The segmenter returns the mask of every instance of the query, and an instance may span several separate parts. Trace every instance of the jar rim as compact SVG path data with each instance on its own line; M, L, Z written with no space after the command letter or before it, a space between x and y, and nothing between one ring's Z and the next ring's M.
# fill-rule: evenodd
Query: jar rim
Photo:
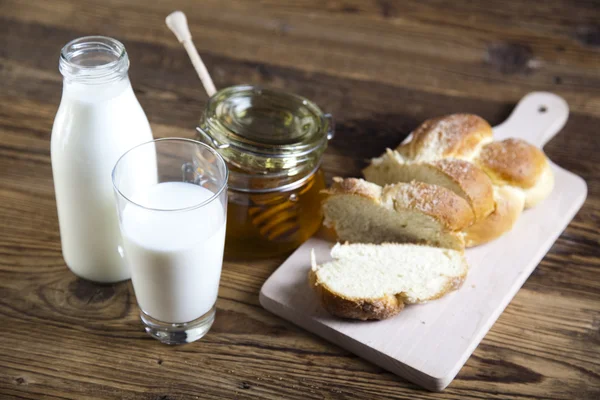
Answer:
M322 142L327 140L326 136L327 132L322 132L327 125L326 116L316 104L308 99L297 94L280 90L252 85L245 84L232 86L222 89L213 95L206 104L204 118L207 126L211 131L222 134L214 138L218 142L224 142L250 152L265 153L274 156L282 151L286 152L301 153L319 146ZM298 108L304 113L305 121L315 123L309 127L304 126L305 132L288 130L280 133L279 137L274 137L274 131L283 128L272 123L270 127L262 125L258 127L270 129L269 133L259 132L253 132L254 128L251 124L257 119L254 115L251 122L247 123L248 110L260 108L263 113L267 106L278 107L277 111L299 112L294 107ZM274 101L288 102L284 104L275 104ZM267 104L259 103L264 100ZM270 113L267 117L273 117ZM299 128L296 124L293 128Z
M198 131L209 144L218 149L227 161L243 169L250 167L253 170L266 173L285 170L302 164L311 159L317 162L333 134L333 123L330 115L325 113L313 102L306 98L296 94L280 90L253 85L245 84L224 88L213 95L207 102Z

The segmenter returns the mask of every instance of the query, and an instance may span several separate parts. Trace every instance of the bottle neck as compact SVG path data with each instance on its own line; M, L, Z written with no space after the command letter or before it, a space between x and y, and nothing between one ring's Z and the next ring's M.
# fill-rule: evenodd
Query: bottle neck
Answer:
M64 78L65 84L88 85L106 85L126 79L129 66L129 60L124 45L116 40L108 37L96 36L89 36L76 39L65 45L61 51L59 63L59 69Z

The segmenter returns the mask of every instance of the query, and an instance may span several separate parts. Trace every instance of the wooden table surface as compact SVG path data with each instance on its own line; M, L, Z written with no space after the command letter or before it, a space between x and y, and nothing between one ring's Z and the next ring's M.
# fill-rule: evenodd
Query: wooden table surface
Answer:
M229 398L354 399L363 398L446 399L599 399L600 395L600 5L599 1L485 1L289 0L210 0L157 2L138 0L73 0L27 1L0 0L0 398L32 399L197 399ZM326 175L358 176L365 159L380 154L386 146L395 146L411 129L428 117L455 112L475 112L495 124L502 122L516 102L529 91L547 90L565 97L572 110L566 128L544 149L552 160L586 179L590 191L585 205L499 319L450 386L442 393L432 394L268 313L258 304L258 289L284 258L258 262L229 262L224 265L214 327L202 341L181 347L164 346L143 333L131 283L100 286L76 278L65 266L61 253L50 160L50 132L61 95L61 76L57 70L59 48L75 37L93 34L110 35L124 42L131 59L130 77L139 99L151 122L155 136L191 136L207 98L185 53L164 24L165 15L176 8L186 12L198 47L218 87L251 82L293 91L312 99L337 118L337 135L324 157Z

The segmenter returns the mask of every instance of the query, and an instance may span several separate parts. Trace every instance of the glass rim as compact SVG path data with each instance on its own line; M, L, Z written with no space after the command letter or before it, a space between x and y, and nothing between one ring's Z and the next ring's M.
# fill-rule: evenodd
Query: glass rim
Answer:
M111 175L111 179L114 191L129 203L146 210L160 212L183 212L198 209L210 203L219 197L222 193L227 188L229 175L229 169L223 157L214 149L210 146L206 144L196 140L186 138L172 137L166 138L159 138L139 144L131 148L121 155L113 168ZM117 168L122 160L126 156L131 152L143 146L153 143L157 143L159 142L186 142L184 143L199 145L209 150L211 154L215 155L218 160L225 167L225 176L218 190L209 198L195 205L181 208L165 209L147 207L132 200L120 191L115 182L115 177Z

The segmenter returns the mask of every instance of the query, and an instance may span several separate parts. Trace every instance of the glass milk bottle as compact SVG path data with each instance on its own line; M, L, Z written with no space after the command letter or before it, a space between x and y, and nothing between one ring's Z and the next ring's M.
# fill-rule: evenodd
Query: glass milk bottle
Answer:
M112 186L111 172L119 157L130 148L153 139L149 123L132 89L128 76L129 60L123 44L112 38L97 36L74 39L62 49L58 68L64 77L62 98L53 126L51 141L51 155L63 256L67 265L73 273L82 278L98 282L115 282L129 279L131 275L123 256L119 224Z

